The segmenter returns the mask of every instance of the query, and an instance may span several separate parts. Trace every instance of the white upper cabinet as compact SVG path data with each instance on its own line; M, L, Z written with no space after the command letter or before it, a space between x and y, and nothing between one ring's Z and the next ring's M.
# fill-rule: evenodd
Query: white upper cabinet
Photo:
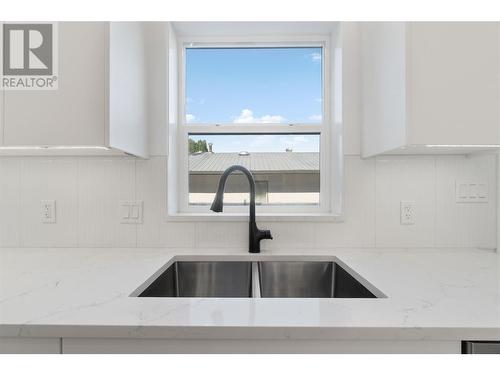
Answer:
M105 145L106 101L106 54L106 36L108 27L107 23L85 23L69 22L58 24L59 44L58 63L59 61L58 90L36 91L25 90L15 91L5 91L5 117L4 144L8 146L23 145L66 145L70 146L81 145Z
M4 123L4 109L3 111L4 103L4 94L3 90L0 90L0 145L4 144L3 143ZM1 23L0 26L1 28Z
M146 89L145 48L146 42L142 23L134 22L127 23L91 22L61 22L57 24L58 36L58 90L4 90L3 125L2 153L29 154L37 153L90 154L130 154L144 157L148 156L147 138ZM40 151L37 146L49 147Z
M403 23L391 22L361 23L362 94L363 100L362 155L366 157L382 154L465 153L500 146L500 28L497 23L427 22Z

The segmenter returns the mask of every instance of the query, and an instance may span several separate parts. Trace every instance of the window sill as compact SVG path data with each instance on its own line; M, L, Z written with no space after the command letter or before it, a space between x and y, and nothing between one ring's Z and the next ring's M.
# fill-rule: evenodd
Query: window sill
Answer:
M344 220L343 216L341 215L329 213L306 214L302 213L298 214L293 214L287 213L285 214L271 213L265 214L258 214L255 220L262 222L343 222ZM245 222L249 220L249 216L244 214L236 213L231 213L213 214L209 213L205 214L201 213L178 213L176 214L169 214L165 217L167 222L203 222L207 221L216 222Z

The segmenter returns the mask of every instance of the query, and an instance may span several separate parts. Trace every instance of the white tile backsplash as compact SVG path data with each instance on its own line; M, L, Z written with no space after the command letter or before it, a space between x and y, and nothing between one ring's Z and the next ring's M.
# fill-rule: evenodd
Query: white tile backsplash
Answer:
M111 158L79 158L78 163L79 184L78 189L78 243L80 247L135 247L137 238L135 225L120 223L120 210L119 201L135 200L135 159L128 158L109 157Z
M20 214L19 210L20 204L20 159L14 158L0 158L0 247L17 247L20 243Z
M248 247L248 223L242 222L201 222L196 224L196 247L205 248L219 248L223 249L232 248L239 248L239 249Z
M494 188L489 189L488 203L457 203L454 195L456 181L470 181L487 182L490 187L495 186L496 162L492 155L468 156L470 157L459 156L441 157L436 159L436 246L443 247L463 246L467 247L476 246L487 248L496 248L496 232L494 223L496 222L496 193Z
M189 247L195 247L195 224L188 222L166 222L166 189L167 165L165 157L153 157L148 160L138 160L136 166L137 193L136 198L143 201L143 224L137 226L137 243L139 247L174 247L178 248Z
M20 242L20 247L76 247L78 243L78 187L77 158L47 158L27 157L20 159L20 190L21 194L19 210ZM56 200L56 223L47 224L41 222L41 200Z
M375 247L375 159L363 160L356 156L345 156L345 162L344 205L345 209L343 222L339 223L331 222L317 223L315 226L315 241L316 246L321 248L336 247Z
M267 240L261 241L261 250L281 249L285 250L290 249L303 249L314 248L315 242L315 224L306 222L305 223L299 222L258 222L258 227L261 229L270 229L274 240Z
M497 199L496 188L496 161L493 155L475 155L467 158L465 163L466 173L466 178L487 182L489 187L489 194L488 203L466 204L466 214L469 238L465 246L476 246L489 249L496 248L496 214Z
M467 213L469 204L457 204L455 193L455 181L465 178L465 158L460 156L449 156L436 159L436 246L450 247L459 246L466 246L471 238L469 234L468 221ZM473 204L472 210L477 208L478 204Z
M0 247L77 247L144 247L245 249L248 245L248 224L244 222L178 222L166 221L166 193L167 165L165 155L145 160L122 157L61 157L57 158L15 157L0 157ZM495 247L497 231L496 212L497 201L496 162L495 155L459 156L394 156L365 160L355 155L345 156L345 210L343 222L266 222L258 219L259 227L272 230L274 241L262 241L262 249L301 249L345 247ZM489 203L460 204L455 202L454 186L457 179L479 179L490 184ZM143 200L144 219L142 224L120 224L118 200ZM40 200L56 199L57 224L42 224L40 220ZM399 212L401 200L416 202L416 225L401 225Z
M436 178L435 157L381 157L376 159L376 247L433 247L435 243ZM400 218L400 201L415 201L415 225L401 225Z

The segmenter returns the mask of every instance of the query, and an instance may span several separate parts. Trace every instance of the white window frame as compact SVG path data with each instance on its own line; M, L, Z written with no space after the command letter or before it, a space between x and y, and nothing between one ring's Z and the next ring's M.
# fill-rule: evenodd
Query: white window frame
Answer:
M307 217L320 218L332 218L341 220L341 209L342 193L338 187L334 187L333 181L337 178L341 178L338 172L334 170L333 154L338 154L342 151L332 152L332 147L338 147L341 143L332 141L335 136L333 126L334 117L332 104L330 37L326 35L312 36L270 37L260 36L256 37L218 38L177 38L177 64L178 80L177 113L177 129L175 133L176 151L176 212L168 216L180 218L204 217L215 218L228 217L233 219L237 217L247 218L248 205L234 206L225 206L223 215L210 212L209 206L201 206L189 205L188 134L306 134L311 133L320 134L320 205L257 206L258 215L270 218L303 218ZM260 123L248 124L223 123L217 124L186 123L185 80L185 66L186 48L198 48L212 47L216 48L273 47L322 47L322 123L264 124Z

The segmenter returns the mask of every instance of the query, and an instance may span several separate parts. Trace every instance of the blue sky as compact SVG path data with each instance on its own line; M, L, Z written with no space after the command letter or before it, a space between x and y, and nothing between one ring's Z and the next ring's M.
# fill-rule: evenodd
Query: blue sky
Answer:
M190 123L316 123L321 122L322 108L322 48L194 48L186 50L186 120ZM275 151L284 151L283 144L287 144L295 150L318 151L317 137L298 137L293 135L285 139L281 136L247 136L243 137L223 136L213 139L214 147L219 152L232 152L238 141L242 149L249 151L264 151L274 147ZM295 138L297 143L290 143Z
M205 140L209 143L213 143L213 152L238 152L242 151L255 152L285 152L288 147L295 152L319 152L320 138L319 134L280 134L250 135L247 134L243 135L189 135L194 141Z

